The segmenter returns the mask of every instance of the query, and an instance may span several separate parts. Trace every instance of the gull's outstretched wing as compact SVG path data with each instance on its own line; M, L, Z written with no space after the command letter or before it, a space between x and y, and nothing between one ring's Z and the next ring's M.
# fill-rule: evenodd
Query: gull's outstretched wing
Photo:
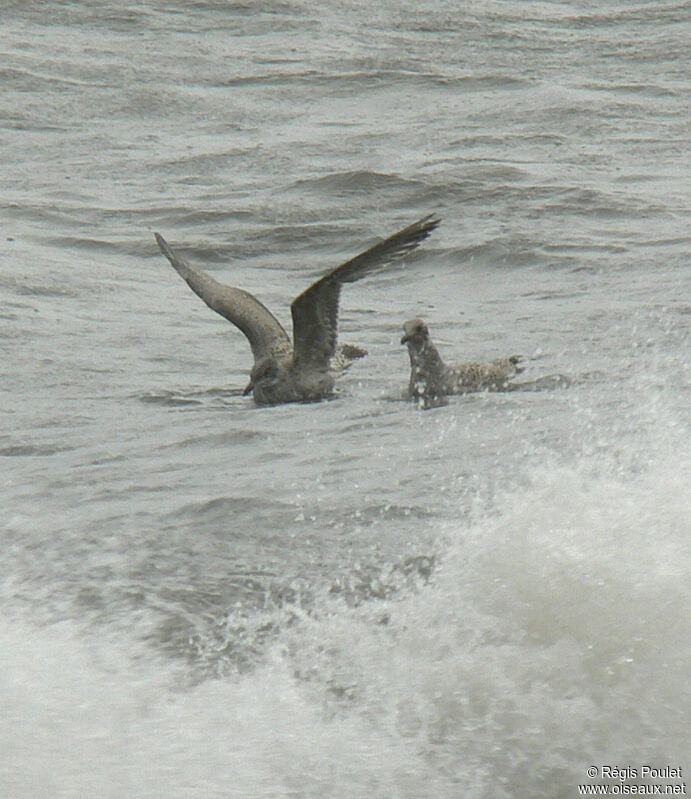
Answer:
M356 281L367 275L383 269L403 257L415 248L438 226L440 219L433 215L428 215L374 246L328 273L296 298L291 305L295 359L302 364L325 369L335 350L337 337L338 309L341 284Z
M156 232L155 237L162 252L189 286L208 306L238 327L248 339L254 356L255 362L270 354L290 350L290 341L286 332L270 311L250 293L237 288L220 283L204 272L193 269L180 255L174 252L162 236Z

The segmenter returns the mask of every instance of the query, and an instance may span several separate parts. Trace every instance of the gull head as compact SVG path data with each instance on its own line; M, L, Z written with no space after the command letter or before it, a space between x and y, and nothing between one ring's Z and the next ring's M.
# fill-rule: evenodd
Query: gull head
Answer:
M423 320L419 318L414 318L404 323L403 328L404 334L401 340L401 344L416 345L423 345L429 338L429 332L427 326Z
M257 362L253 367L250 374L250 380L243 392L243 395L248 395L256 389L265 389L275 385L280 379L281 371L277 360L273 357L269 356Z

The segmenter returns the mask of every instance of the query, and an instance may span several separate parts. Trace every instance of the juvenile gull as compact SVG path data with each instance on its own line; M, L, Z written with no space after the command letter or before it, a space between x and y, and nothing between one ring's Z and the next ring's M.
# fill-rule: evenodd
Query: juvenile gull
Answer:
M446 365L439 354L429 335L429 331L424 321L418 317L408 321L403 325L404 335L401 340L401 344L407 344L411 366L411 372L408 391L410 397L425 400L453 394L460 394L483 390L501 390L509 387L509 380L523 369L517 365L522 358L516 355L484 362L468 362Z
M356 281L397 261L414 249L436 228L440 220L433 215L428 215L324 275L295 299L291 305L293 324L293 344L285 330L269 310L251 294L240 289L220 283L204 272L195 270L179 255L174 252L160 234L154 234L162 252L195 293L211 308L237 326L248 339L255 360L244 394L252 393L257 405L316 400L329 396L333 389L337 363L366 354L357 348L346 347L336 350L339 298L342 284Z

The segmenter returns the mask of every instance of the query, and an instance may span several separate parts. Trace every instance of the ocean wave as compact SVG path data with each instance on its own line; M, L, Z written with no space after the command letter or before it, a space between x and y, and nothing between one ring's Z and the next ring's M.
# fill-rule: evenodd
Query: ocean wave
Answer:
M348 171L333 173L317 177L301 179L292 184L289 188L312 191L329 194L338 193L358 193L364 191L388 191L392 189L418 189L425 185L422 181L401 177L392 173L382 173L365 170Z
M206 406L210 404L222 404L231 399L242 397L242 389L213 388L209 389L166 389L148 390L131 395L141 402L171 407ZM177 446L184 446L184 442L178 442Z
M53 444L13 444L0 446L0 456L5 457L44 456L48 456L72 450L76 447L71 445Z

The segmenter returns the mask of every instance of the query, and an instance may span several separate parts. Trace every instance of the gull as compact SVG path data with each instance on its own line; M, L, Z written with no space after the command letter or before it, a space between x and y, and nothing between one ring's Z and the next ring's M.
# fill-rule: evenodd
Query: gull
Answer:
M411 372L408 390L409 397L422 400L438 398L443 396L485 390L495 391L509 388L509 380L523 370L518 365L522 357L516 355L496 359L486 362L468 362L445 365L430 337L426 323L421 318L414 318L404 323L401 344L407 344L411 366Z
M428 215L327 273L292 301L293 341L271 312L251 294L241 289L220 283L204 272L193 269L157 232L154 236L162 252L193 291L211 308L239 328L249 341L254 359L249 382L244 391L245 396L252 393L255 402L260 405L320 400L332 394L337 373L350 361L365 354L363 350L353 347L336 348L340 290L343 283L354 282L399 260L413 250L436 228L441 220L434 215Z

